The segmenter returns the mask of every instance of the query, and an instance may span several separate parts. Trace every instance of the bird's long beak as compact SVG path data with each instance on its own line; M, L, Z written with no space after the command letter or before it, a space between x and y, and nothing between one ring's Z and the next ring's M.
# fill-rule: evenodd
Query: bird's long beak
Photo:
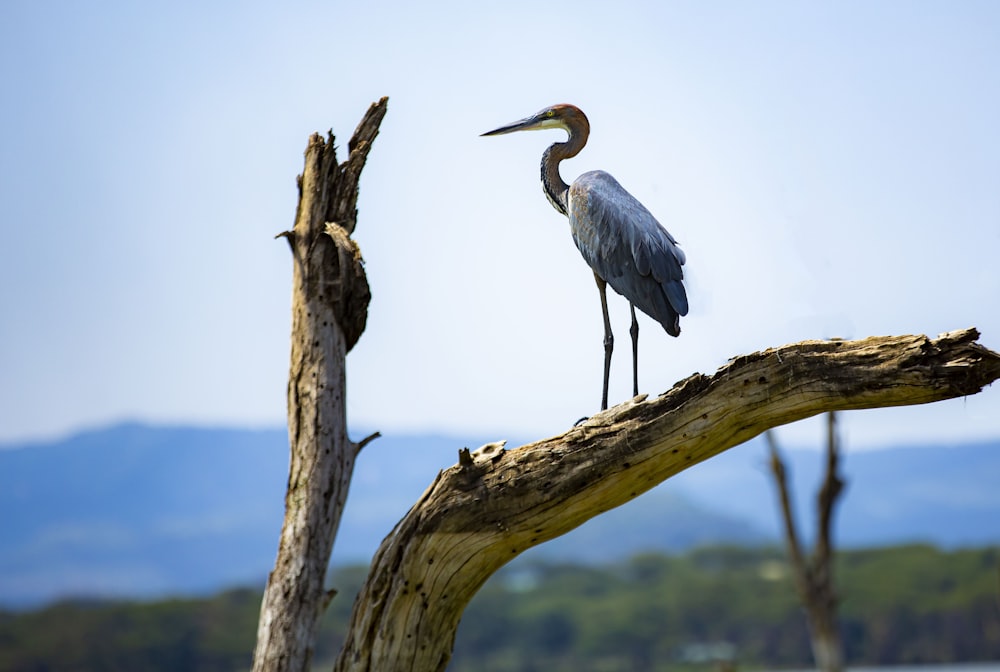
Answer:
M481 137L499 135L525 130L535 130L543 128L543 119L539 119L537 115L534 115L515 122L511 123L481 134Z

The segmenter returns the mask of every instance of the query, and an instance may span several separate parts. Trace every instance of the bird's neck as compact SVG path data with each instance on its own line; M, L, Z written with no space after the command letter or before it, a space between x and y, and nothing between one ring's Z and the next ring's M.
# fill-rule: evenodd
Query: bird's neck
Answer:
M558 155L558 149L564 145L560 143L549 147L543 155L541 166L541 178L544 192L554 208L562 214L567 214L567 200L569 186L562 180L559 170L559 163L564 157Z
M541 178L544 191L548 199L555 209L564 215L568 214L568 193L569 187L562 179L559 170L559 164L562 160L574 157L582 150L587 140L587 134L570 131L566 142L552 144L543 154L541 165Z

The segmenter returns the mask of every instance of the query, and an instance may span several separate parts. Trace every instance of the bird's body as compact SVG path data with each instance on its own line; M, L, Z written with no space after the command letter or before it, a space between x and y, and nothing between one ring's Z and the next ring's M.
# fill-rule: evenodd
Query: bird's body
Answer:
M632 196L607 172L593 171L583 174L574 181L569 190L568 214L574 242L584 258L597 275L643 312L659 322L671 336L680 335L679 317L688 311L687 296L682 282L685 257L675 240L640 202Z
M688 303L683 281L684 254L673 237L662 227L648 210L605 171L593 171L582 174L570 185L566 185L559 173L559 163L578 154L585 144L589 133L589 123L582 111L571 105L555 105L525 119L484 134L495 135L524 130L559 128L566 130L569 136L566 142L552 144L543 155L541 169L543 190L555 209L568 217L574 242L593 272L600 291L605 328L605 361L602 409L607 407L608 385L613 338L606 304L606 284L629 300L632 313L633 369L634 393L638 394L637 371L637 350L638 328L634 308L638 308L661 324L669 335L678 336L680 332L679 318L688 313Z

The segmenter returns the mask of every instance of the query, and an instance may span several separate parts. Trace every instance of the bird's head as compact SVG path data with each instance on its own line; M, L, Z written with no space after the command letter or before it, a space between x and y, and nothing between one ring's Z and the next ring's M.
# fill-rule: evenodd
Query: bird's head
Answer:
M544 109L533 115L482 134L482 136L492 136L510 133L518 131L560 128L571 134L577 133L585 137L589 134L589 123L585 114L578 108L569 104L558 104Z

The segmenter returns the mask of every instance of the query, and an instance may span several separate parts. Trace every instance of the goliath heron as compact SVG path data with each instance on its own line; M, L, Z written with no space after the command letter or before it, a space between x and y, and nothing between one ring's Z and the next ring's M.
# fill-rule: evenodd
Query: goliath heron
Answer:
M574 157L584 148L589 135L589 122L583 112L573 105L559 104L542 110L534 115L482 134L488 136L527 130L562 129L569 134L566 142L552 144L542 155L541 176L544 192L555 209L569 218L573 241L594 273L600 296L605 330L604 347L605 353L602 410L607 408L610 364L613 347L613 338L607 306L606 288L608 284L629 301L632 320L630 332L632 338L634 395L638 395L638 325L635 312L636 307L660 323L669 335L677 337L680 333L679 317L688 313L688 302L682 279L685 256L675 240L643 205L606 172L593 171L582 174L569 186L561 178L558 165L562 160Z

